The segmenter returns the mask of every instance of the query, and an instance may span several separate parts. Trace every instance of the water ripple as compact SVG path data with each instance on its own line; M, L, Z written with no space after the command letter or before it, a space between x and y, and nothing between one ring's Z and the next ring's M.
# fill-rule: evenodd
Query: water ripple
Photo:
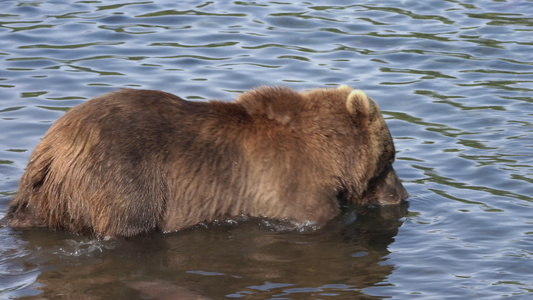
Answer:
M30 235L1 228L0 276L9 275L0 288L0 297L38 296L51 298L56 291L82 298L86 290L99 291L97 297L107 298L111 295L137 296L124 282L143 282L157 294L168 290L184 292L184 284L212 298L228 297L343 298L354 296L403 299L406 294L424 297L494 298L525 295L533 288L529 269L533 258L531 210L533 206L533 34L532 2L523 0L491 1L367 1L355 4L346 0L297 2L239 1L181 1L178 7L173 1L125 1L113 3L98 1L3 1L0 22L0 212L4 213L30 154L49 126L70 108L92 97L124 87L162 89L192 100L233 99L239 93L259 85L286 85L299 89L347 84L364 90L379 103L395 140L398 156L395 167L412 197L406 217L377 215L373 222L360 215L343 230L311 235L269 231L249 223L129 241L108 248L74 237L46 232ZM67 245L62 255L57 245ZM77 249L90 255L76 255ZM23 266L15 273L13 266Z

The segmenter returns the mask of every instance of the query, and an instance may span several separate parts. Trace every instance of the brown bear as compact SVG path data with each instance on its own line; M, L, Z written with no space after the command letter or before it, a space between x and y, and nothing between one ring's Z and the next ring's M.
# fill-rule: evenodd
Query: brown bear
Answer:
M342 205L398 204L408 196L392 166L395 156L393 140L377 104L362 91L343 86L337 88L309 90L301 93L283 87L262 87L240 95L235 102L212 101L208 102L187 101L162 91L125 89L95 98L71 109L52 126L32 154L26 170L20 181L18 192L11 201L5 222L13 228L47 227L100 237L113 236L133 236L156 230L164 232L176 231L201 223L241 216L289 220L297 224L307 222L320 226L340 214Z

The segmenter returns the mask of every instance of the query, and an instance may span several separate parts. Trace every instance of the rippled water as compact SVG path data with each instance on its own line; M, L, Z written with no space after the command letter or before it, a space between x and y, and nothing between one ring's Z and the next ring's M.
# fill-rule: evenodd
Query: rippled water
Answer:
M349 1L264 2L230 1L49 1L0 1L0 215L4 215L30 154L50 125L71 107L90 98L123 87L161 89L192 100L232 99L239 93L259 85L285 85L299 89L347 84L364 90L381 105L399 151L395 167L411 195L409 208L386 210L376 208L340 217L338 226L324 232L306 233L284 230L283 224L262 220L236 221L232 224L214 224L174 234L120 240L96 241L62 232L35 230L23 232L0 228L0 298L168 299L177 298L315 299L392 298L442 299L446 297L494 299L506 296L527 299L533 289L533 2L524 0L494 1L362 1L357 4Z

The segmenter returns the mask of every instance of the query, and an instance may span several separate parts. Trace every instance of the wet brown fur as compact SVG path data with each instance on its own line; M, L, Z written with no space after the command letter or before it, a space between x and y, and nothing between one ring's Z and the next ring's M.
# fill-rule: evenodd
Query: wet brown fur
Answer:
M364 205L372 203L397 203L407 195L391 165L394 159L394 144L376 103L365 95L344 86L337 89L316 89L301 93L286 88L264 87L240 95L234 103L217 101L191 102L161 91L127 89L101 96L73 108L54 124L34 151L5 219L11 227L48 227L97 236L133 236L154 230L175 231L203 222L241 215L324 223L338 215L343 202Z

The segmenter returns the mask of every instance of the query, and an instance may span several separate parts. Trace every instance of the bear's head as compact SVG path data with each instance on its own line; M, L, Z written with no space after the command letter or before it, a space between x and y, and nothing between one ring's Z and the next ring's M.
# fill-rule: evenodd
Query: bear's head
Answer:
M271 124L278 124L267 129L270 139L275 135L271 128L279 128L280 135L287 143L279 144L284 149L292 149L285 155L294 155L287 161L298 162L286 166L286 174L298 173L298 180L321 186L333 186L340 201L360 205L378 204L382 205L397 204L409 197L392 166L395 159L395 149L393 140L377 103L360 90L354 90L345 84L337 88L325 89L314 89L301 93L285 88L263 87L240 95L236 102L242 105L248 113ZM277 156L281 155L280 149L271 149ZM314 176L314 178L303 178L306 176Z
M353 147L358 150L354 151L354 158L357 162L347 164L353 174L357 174L362 177L355 176L351 178L361 178L357 181L344 180L346 186L345 191L349 194L351 201L357 203L386 205L399 203L407 198L408 194L397 175L392 165L395 159L395 149L392 137L379 107L376 102L360 90L354 90L345 85L336 90L348 93L345 101L349 119L355 130L352 134L353 141L346 141L348 147Z

